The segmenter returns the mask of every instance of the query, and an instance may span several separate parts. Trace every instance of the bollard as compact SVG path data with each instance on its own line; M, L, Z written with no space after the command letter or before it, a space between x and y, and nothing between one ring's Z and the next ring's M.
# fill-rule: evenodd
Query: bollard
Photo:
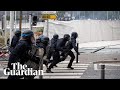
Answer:
M38 54L40 57L39 68L40 72L39 79L43 79L43 58L44 50L41 48L40 47L38 53L40 54Z
M101 79L105 79L105 65L101 65Z
M78 53L76 53L76 63L78 63ZM77 49L79 52L79 48L78 47L79 43L77 43Z
M39 79L43 79L43 58L40 63L40 74Z

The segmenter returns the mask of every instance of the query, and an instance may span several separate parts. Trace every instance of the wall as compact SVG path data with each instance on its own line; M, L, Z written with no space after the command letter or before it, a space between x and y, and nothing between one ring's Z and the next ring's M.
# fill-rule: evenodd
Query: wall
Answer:
M55 33L59 34L60 38L64 36L63 35L67 33L68 34L72 34L70 33L74 31L78 32L79 36L78 40L80 44L81 43L89 42L104 41L119 40L120 40L120 22L119 20L114 21L106 20L75 20L71 21L49 21L49 36L51 39L54 33ZM43 27L45 27L44 34L45 36L46 34L46 22L42 23L43 22L39 22L37 25L37 27L45 26ZM22 26L22 28L29 28L29 23L23 23ZM7 25L7 28L9 28L9 22ZM16 27L19 28L19 24L18 23ZM1 21L0 23L0 30L1 28Z
M79 43L89 42L104 41L119 40L120 40L120 21L115 20L117 21L103 20L76 20L72 21L49 21L49 35L51 38L54 33L58 33L60 36L61 37L66 33L71 34L71 32L75 31L79 33L79 37L78 39ZM46 31L43 33L46 34ZM45 27L47 26L46 24Z

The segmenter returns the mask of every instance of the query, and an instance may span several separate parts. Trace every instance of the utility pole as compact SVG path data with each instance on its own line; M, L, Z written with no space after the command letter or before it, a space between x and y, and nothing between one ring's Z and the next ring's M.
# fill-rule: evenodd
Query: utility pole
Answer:
M7 45L7 20L6 19L7 15L7 11L5 11L4 20L4 24L5 36L5 45Z
M48 30L49 24L48 26L49 22L47 18L47 37L49 37Z
M22 28L22 11L20 11L20 19L19 26L19 30L23 29Z
M2 31L2 36L4 36L4 14L2 17L2 24L1 22L2 29L1 27Z
M15 12L15 32L16 30L16 10Z
M49 31L48 33L49 25L49 19L47 19L47 37L49 37Z
M13 36L14 24L14 11L10 11L10 43L11 45L11 41Z
M29 29L32 30L32 14L30 14L29 17Z

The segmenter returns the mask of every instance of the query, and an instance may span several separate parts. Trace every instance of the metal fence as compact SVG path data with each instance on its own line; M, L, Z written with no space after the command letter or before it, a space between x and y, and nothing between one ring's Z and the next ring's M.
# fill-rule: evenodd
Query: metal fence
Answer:
M68 15L75 18L77 20L83 19L81 20L88 19L92 19L97 20L95 19L100 20L120 20L120 11L57 11L58 18L59 17L64 17L62 16ZM28 19L28 15L30 14L37 15L39 18L41 14L41 11L23 11L23 17L24 21L26 19ZM5 11L0 11L0 21L2 17L5 13ZM17 19L19 19L19 17L20 11L17 11L16 15L17 13ZM8 18L10 15L10 11L7 11Z
M74 18L78 20L80 19L84 20L85 19L92 19L97 20L95 19L100 20L119 20L120 18L120 11L67 11L63 13L66 14L67 14L72 17L76 17Z

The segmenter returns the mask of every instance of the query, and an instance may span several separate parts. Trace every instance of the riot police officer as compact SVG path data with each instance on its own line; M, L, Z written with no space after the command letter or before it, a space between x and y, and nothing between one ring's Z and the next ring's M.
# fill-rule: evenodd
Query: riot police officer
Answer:
M56 65L56 64L60 62L60 55L59 51L63 51L64 49L64 47L67 42L68 40L69 42L70 36L69 34L65 34L63 38L59 39L57 43L56 50L53 55L53 61L52 62L46 71L48 73L53 73L51 70L51 68L54 68L52 67Z
M9 50L11 53L12 51L18 43L20 39L21 35L21 31L20 30L16 30L12 39L11 44Z
M43 57L45 55L47 51L46 50L48 49L46 49L49 43L49 38L45 36L41 35L43 36L41 36L36 40L36 44L39 48L43 48L44 50L44 54Z
M57 43L59 36L58 34L54 34L52 39L51 40L49 47L48 46L47 58L49 61L50 62L53 60L50 60L51 57L56 50Z
M44 65L45 63L46 67L48 67L47 64L48 66L48 62L47 58L44 57L48 57L46 55L48 48L47 50L49 42L49 38L43 35L41 35L36 41L36 46L39 48L43 48L44 49L43 58L44 58L43 63Z
M67 67L67 68L74 69L72 66L72 64L75 58L75 56L73 52L71 51L74 47L74 49L76 52L76 54L77 52L79 56L80 54L78 51L76 44L76 39L78 36L77 32L72 32L71 36L71 40L69 41L68 42L65 47L65 49L66 51L62 53L64 55L62 59L61 57L61 61L63 61L67 58L68 54L71 58L69 63Z
M32 44L33 44L35 40L34 39L34 35L32 31L30 30L25 30L22 34L22 38L18 43L13 50L10 55L8 64L8 68L12 69L12 67L11 63L21 62L19 63L23 65L24 64L25 64L26 61L29 60L30 57L28 53L31 49L32 48ZM25 78L23 79L33 79L33 76L13 76L9 75L8 78L9 79L19 79L23 77Z

